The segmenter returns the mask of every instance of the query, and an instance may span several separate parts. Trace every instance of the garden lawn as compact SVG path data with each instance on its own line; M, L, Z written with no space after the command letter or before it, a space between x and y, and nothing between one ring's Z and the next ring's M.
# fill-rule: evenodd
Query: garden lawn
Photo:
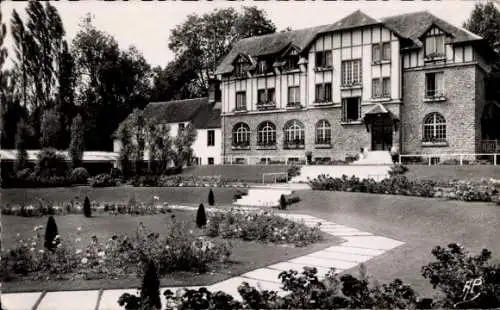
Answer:
M435 260L430 251L436 246L446 247L450 243L457 242L476 255L485 247L492 252L492 263L500 263L500 241L498 228L500 224L500 206L490 203L455 201L433 198L428 198L361 193L320 191L304 191L296 191L301 201L289 207L290 212L306 213L319 218L404 242L405 244L376 257L366 263L368 274L383 284L398 278L409 283L421 294L429 297L433 294L432 286L421 275L421 267ZM357 274L357 269L348 272Z
M287 173L289 166L287 165L210 165L206 166L198 166L185 168L181 175L184 176L214 176L218 175L231 180L235 180L250 183L262 183L262 175L265 173ZM272 182L272 177L268 176L265 182Z
M94 188L86 186L81 187L63 188L38 188L16 189L1 189L1 205L11 205L16 204L20 205L37 204L40 198L47 202L59 203L68 202L74 199L79 200L83 205L83 200L87 195L92 202L94 200L100 202L110 201L120 203L127 203L131 197L135 197L136 201L150 202L153 196L158 196L160 201L165 201L171 205L176 204L194 205L197 206L201 203L208 205L208 198L209 188L193 187L136 187L126 186L102 188ZM231 204L233 195L238 190L234 188L213 188L214 195L216 204Z
M255 242L248 242L240 240L228 239L233 245L229 262L213 264L211 272L200 274L189 272L174 272L161 279L161 286L190 286L209 285L252 270L317 251L340 242L337 238L324 234L324 240L304 248ZM77 228L81 227L80 235L83 247L89 244L92 236L96 236L99 241L105 241L115 235L125 234L130 235L134 234L141 221L150 231L162 234L171 220L173 214L178 221L186 221L192 224L193 234L203 235L204 231L195 226L195 212L175 210L169 213L149 216L113 215L98 215L91 218L86 218L82 215L69 215L55 216L56 221L62 241L69 240L73 242L77 237ZM131 275L127 278L122 279L47 281L30 281L21 279L2 283L2 292L37 291L105 289L130 288L135 288L140 285L140 281L135 275ZM35 218L28 218L16 216L2 216L3 223L2 240L3 249L10 249L16 242L16 234L20 233L20 238L28 238L34 235L34 225L46 225L47 217Z
M438 181L446 181L452 179L458 179L462 180L473 179L477 180L494 178L496 179L500 179L500 166L486 165L466 165L462 166L452 165L435 165L431 166L425 165L407 165L409 171L405 174L408 178L425 179L432 179Z

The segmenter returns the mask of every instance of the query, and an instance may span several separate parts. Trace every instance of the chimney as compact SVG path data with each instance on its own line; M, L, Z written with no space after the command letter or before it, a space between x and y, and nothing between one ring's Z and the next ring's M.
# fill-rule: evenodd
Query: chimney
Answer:
M220 81L214 78L210 78L208 84L209 82L208 91L208 95L209 103L220 103L221 99Z

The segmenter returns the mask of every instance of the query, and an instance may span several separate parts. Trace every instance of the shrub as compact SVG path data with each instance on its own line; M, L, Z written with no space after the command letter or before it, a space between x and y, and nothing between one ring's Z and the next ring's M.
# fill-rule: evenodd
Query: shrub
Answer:
M206 214L205 209L203 204L200 204L197 211L196 219L196 223L199 229L200 228L205 227L207 223Z
M287 202L284 194L283 193L280 197L280 209L285 210L287 207Z
M47 223L45 234L45 241L44 245L48 250L53 252L56 248L58 245L60 241L59 240L58 229L55 220L53 216L49 216Z
M91 217L92 211L90 201L88 197L86 196L84 200L83 208L83 212L85 217Z
M389 172L389 174L390 176L403 175L409 171L407 170L409 170L407 166L400 164L396 164L392 166Z
M312 227L308 227L301 223L297 223L273 214L273 213L265 211L243 211L231 209L231 211L222 213L215 213L211 215L207 230L208 236L214 237L218 236L228 239L241 239L247 241L256 241L278 243L283 244L293 244L296 246L306 246L312 243L319 241L322 237L319 226Z
M46 148L41 150L37 157L37 161L35 169L36 176L43 177L52 177L56 176L61 177L67 177L67 165L66 160L64 156L59 154L55 149L51 148Z
M243 196L248 195L248 192L247 191L237 190L233 195L233 201L236 201L242 198Z
M141 306L145 308L142 309L161 309L160 290L160 282L158 278L157 268L153 260L149 260L143 279L141 289Z
M287 171L288 175L288 180L291 180L292 178L300 175L300 171L301 167L299 166L293 165L289 167Z
M452 243L446 248L438 246L432 250L432 253L437 260L422 267L422 275L431 282L434 288L437 288L444 293L444 298L437 301L439 307L450 308L496 308L500 306L500 266L488 264L488 262L491 258L491 252L484 248L479 255L474 256L470 255L462 246ZM481 278L480 297L472 301L464 303L464 287L467 281L472 281Z
M116 168L111 168L110 173L111 178L115 179L118 178L122 178L123 176L122 171L120 169Z
M117 185L116 180L112 178L111 177L109 174L100 174L91 179L91 186L94 187L112 187Z
M82 167L78 167L74 169L73 170L71 174L71 179L74 184L86 184L88 180L89 176L89 175L86 169Z
M215 203L214 194L211 188L208 195L208 202L210 206L213 206Z

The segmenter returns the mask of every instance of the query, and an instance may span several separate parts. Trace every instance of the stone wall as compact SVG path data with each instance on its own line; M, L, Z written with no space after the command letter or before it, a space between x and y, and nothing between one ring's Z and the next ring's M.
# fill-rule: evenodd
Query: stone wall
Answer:
M223 141L223 157L244 158L251 164L259 162L262 157L275 157L285 161L287 157L297 157L305 160L305 152L311 151L313 157L337 159L344 160L346 156L354 156L359 153L360 147L371 147L371 135L364 124L360 122L349 124L341 124L341 117L342 110L340 106L326 107L287 111L280 110L271 112L253 113L246 113L234 115L224 115L222 121L222 126L224 134ZM284 136L284 127L286 122L294 119L301 121L305 128L305 148L296 150L283 149ZM269 121L275 123L277 144L276 149L270 150L262 150L257 147L257 127L263 121ZM232 129L238 122L245 122L251 129L250 149L242 150L236 150L232 148ZM320 148L315 144L316 138L316 123L324 118L330 123L332 130L332 148ZM392 112L399 116L399 104L388 107ZM362 105L361 114L370 109L374 105ZM395 133L393 141L397 144L399 140L399 134Z
M477 129L477 98L476 89L479 83L476 78L478 69L475 64L460 66L454 66L443 68L430 68L404 71L402 118L402 153L413 154L462 153L476 153ZM446 132L447 146L423 146L422 142L423 136L423 122L425 115L436 111L445 117L446 123ZM425 88L425 72L444 71L444 89L446 100L438 102L424 102Z

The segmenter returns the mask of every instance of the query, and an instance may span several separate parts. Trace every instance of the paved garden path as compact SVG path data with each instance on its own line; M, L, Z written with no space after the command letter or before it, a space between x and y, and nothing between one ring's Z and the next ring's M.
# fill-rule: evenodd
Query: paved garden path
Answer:
M281 284L278 278L279 273L291 269L302 271L303 266L316 267L320 277L326 274L332 266L339 272L350 270L356 266L403 244L403 242L369 233L353 228L327 221L305 214L279 212L279 216L295 221L302 221L309 226L313 226L320 222L322 231L341 238L345 240L342 244L276 264L254 270L207 287L211 291L217 291L221 290L236 297L240 298L237 288L242 282L247 282L252 285L265 289L283 292L280 288ZM2 307L7 310L57 310L61 309L86 310L123 310L116 301L124 293L137 293L137 289L110 290L72 291L48 292L18 293L2 294ZM175 206L176 209L195 210L198 208L185 206ZM220 209L208 208L207 211L224 211ZM258 210L254 208L238 208L249 210ZM177 288L168 287L175 292ZM161 294L167 288L161 288Z

